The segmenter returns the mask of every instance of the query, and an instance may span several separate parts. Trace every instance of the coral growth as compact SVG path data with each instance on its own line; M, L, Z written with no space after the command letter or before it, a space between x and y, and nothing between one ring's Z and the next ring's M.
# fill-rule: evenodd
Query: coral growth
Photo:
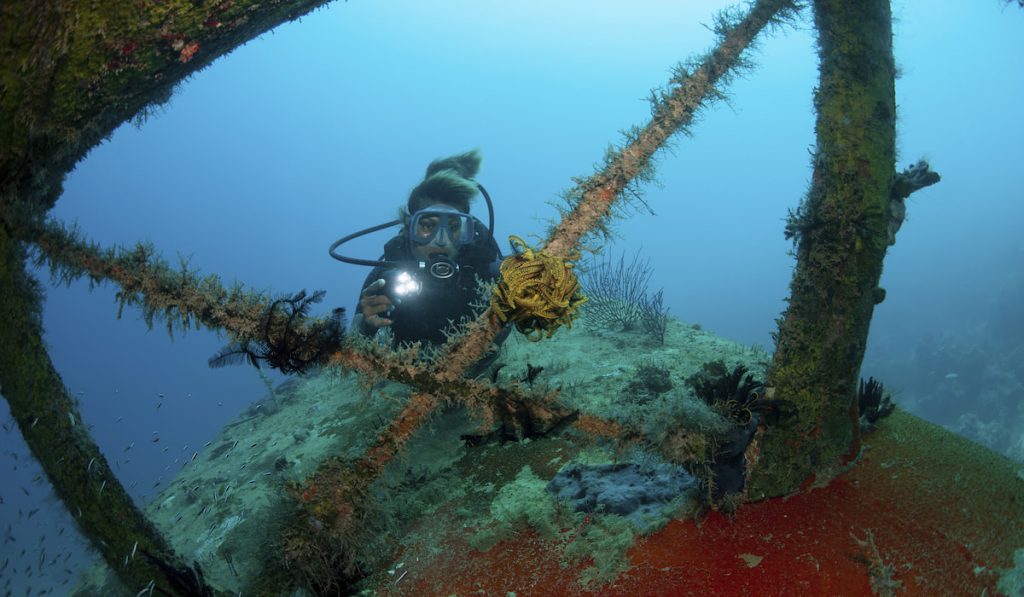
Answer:
M627 265L622 254L616 265L610 257L588 266L581 277L581 283L589 299L584 308L589 321L599 326L618 331L627 331L639 326L660 344L664 344L665 334L667 329L668 311L663 305L663 289L650 296L648 286L652 272L648 260L641 261L638 251Z
M673 388L669 370L663 366L660 366L652 361L640 363L636 370L634 377L627 385L626 390L631 399L640 403L645 403L656 397L669 391Z

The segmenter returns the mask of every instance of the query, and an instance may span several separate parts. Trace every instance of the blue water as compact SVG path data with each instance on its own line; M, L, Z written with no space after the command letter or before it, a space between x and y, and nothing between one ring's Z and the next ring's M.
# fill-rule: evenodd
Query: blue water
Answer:
M125 124L76 167L52 216L72 222L104 247L148 239L169 262L187 256L192 267L272 293L326 289L322 313L337 305L352 308L366 269L337 263L326 255L330 242L357 229L391 220L432 159L479 146L485 157L480 179L494 197L499 241L513 233L537 243L556 211L546 203L572 185L571 177L588 175L621 130L647 120L647 91L666 82L671 65L708 48L713 36L701 23L726 2L541 2L401 2L339 2L250 42L181 85L165 108L139 128ZM919 346L940 343L991 351L1001 295L1024 278L1024 181L1019 172L1024 126L1024 10L996 1L913 1L895 3L895 51L903 76L897 81L899 168L926 156L944 180L908 200L909 217L887 257L882 283L889 296L877 309L864 374L881 375L913 402ZM807 19L760 42L756 69L728 87L732 101L711 107L657 164L658 185L647 186L644 199L656 211L616 222L615 253L643 250L673 315L730 338L767 347L786 296L793 261L782 233L787 209L795 208L808 185L813 131L812 91L817 77L813 30ZM82 416L133 496L147 500L160 476L168 480L179 464L264 391L264 381L249 367L210 370L205 362L227 339L205 330L169 338L162 327L148 331L134 308L117 321L113 287L50 287L44 321L52 358L72 393L81 395ZM61 564L34 571L43 545L50 560L72 550L71 574L87 561L59 504L50 497L16 430L1 434L4 474L0 526L17 538L0 546L13 587L42 590L71 576ZM346 244L351 254L375 259L387 234ZM1024 345L1024 330L1002 327L1000 345ZM1003 426L1024 432L1024 413L1010 409ZM936 373L951 385L965 373L952 369ZM486 220L484 205L478 201L474 213ZM38 507L32 519L17 515ZM0 420L12 424L4 405Z

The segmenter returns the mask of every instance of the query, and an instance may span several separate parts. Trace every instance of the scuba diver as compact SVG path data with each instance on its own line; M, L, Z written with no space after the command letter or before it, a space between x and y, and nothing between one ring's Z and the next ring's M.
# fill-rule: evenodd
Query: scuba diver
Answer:
M330 248L331 256L343 262L374 267L363 284L352 326L353 331L371 337L384 328L390 329L395 343L422 341L425 346L439 346L446 341L445 330L464 317L473 315L472 303L479 298L479 283L496 280L503 257L493 236L493 206L487 192L474 178L479 170L481 159L478 149L432 161L423 180L411 191L406 204L399 211L399 219L366 229L339 239ZM383 255L378 261L362 260L340 255L335 251L345 241L399 224L401 231L384 245ZM471 202L479 192L483 195L488 205L489 227L469 214ZM482 371L498 356L493 352L471 368L471 373ZM507 327L495 340L499 345L509 333Z

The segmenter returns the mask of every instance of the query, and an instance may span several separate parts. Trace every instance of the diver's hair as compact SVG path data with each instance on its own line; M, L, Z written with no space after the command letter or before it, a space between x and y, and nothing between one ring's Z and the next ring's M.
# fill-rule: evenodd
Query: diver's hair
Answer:
M479 149L474 149L464 153L435 160L431 162L426 171L425 178L429 178L436 173L446 170L452 170L461 177L468 179L473 179L479 171L482 158Z
M471 202L479 191L473 179L479 171L482 158L479 149L474 149L467 152L432 161L426 171L425 179L410 192L403 221L411 214L433 203L442 203L468 213Z

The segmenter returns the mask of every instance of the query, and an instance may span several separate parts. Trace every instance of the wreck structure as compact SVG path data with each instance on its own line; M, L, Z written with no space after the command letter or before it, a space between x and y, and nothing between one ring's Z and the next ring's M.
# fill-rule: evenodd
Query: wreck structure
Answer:
M652 159L670 137L687 128L698 111L719 96L735 71L749 67L744 52L764 30L783 26L801 7L789 0L757 0L743 13L716 20L717 44L708 54L678 67L662 90L653 94L651 121L634 129L600 169L567 193L561 220L550 229L544 242L510 257L490 307L430 359L413 348L399 351L338 336L337 319L300 317L260 294L223 286L218 277L170 267L144 243L130 250L103 249L45 216L60 196L63 178L84 155L122 123L167 100L175 84L254 37L325 4L309 0L252 0L66 3L11 0L0 7L0 112L0 321L0 388L25 439L79 527L127 586L156 588L166 594L203 595L217 593L196 566L177 555L122 488L83 424L42 341L39 286L26 271L27 247L34 246L57 276L117 284L121 306L141 310L148 323L160 322L170 330L203 326L225 330L239 346L260 345L267 363L292 372L310 364L359 372L370 383L385 378L411 387L410 398L373 444L356 462L330 458L286 496L296 507L295 525L281 533L293 553L331 552L339 590L353 568L352 550L370 484L442 403L464 403L513 436L523 437L570 425L583 434L625 440L643 433L622 424L564 408L557 393L464 378L465 369L487 351L503 324L550 336L559 325L569 324L581 300L572 270L582 238L602 234L616 205L629 200L651 173ZM743 490L723 497L709 491L709 506L716 508L792 495L825 484L856 464L860 448L857 383L874 306L885 297L878 285L886 250L903 219L902 201L911 191L936 181L937 175L895 173L895 105L890 2L813 0L821 76L815 99L817 143L812 182L805 203L792 212L787 230L796 244L797 265L762 400L786 404L791 414L784 425L761 425L743 446ZM690 446L679 460L713 487L713 458L724 439L701 430L679 428L673 441ZM260 586L278 592L303 578L268 575Z

